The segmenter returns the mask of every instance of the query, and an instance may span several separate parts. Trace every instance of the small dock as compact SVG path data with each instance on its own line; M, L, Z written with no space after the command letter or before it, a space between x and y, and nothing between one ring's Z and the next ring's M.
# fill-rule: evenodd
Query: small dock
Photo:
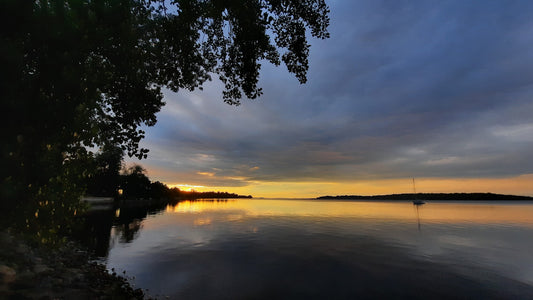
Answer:
M112 197L100 197L86 196L81 198L81 202L84 202L89 204L89 211L96 210L104 210L111 209L113 206L114 202L114 198Z

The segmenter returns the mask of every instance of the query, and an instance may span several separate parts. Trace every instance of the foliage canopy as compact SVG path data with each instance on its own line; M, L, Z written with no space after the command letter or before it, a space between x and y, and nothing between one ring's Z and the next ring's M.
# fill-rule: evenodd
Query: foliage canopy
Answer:
M1 137L2 173L1 199L34 197L42 187L49 186L51 177L64 184L58 190L70 190L76 180L88 176L86 162L90 157L86 147L117 145L129 155L144 159L148 150L139 147L139 142L144 136L141 125L153 126L156 122L156 114L164 104L161 89L167 88L177 92L181 89L194 90L216 75L224 83L223 100L229 104L237 104L245 96L253 99L262 94L257 82L262 61L280 65L282 61L301 83L306 82L309 48L306 33L318 38L328 38L329 10L323 0L53 0L6 0L0 2L0 60L4 80L0 80L1 110L5 115ZM59 178L59 173L71 179Z
M306 27L312 35L321 38L328 37L328 9L323 0L292 1L288 0L235 0L231 1L213 0L204 1L112 0L91 1L83 0L58 0L24 1L8 0L2 2L0 22L2 27L2 64L8 80L2 82L3 105L12 117L9 128L11 141L20 135L22 139L43 142L52 145L60 144L64 148L81 143L89 145L109 143L123 145L130 156L145 157L146 150L137 146L144 133L138 125L154 125L156 121L155 113L163 106L161 88L195 90L216 73L225 85L223 100L230 104L238 104L242 97L255 98L261 94L258 79L262 59L278 65L282 60L301 83L306 81L309 47L306 36Z

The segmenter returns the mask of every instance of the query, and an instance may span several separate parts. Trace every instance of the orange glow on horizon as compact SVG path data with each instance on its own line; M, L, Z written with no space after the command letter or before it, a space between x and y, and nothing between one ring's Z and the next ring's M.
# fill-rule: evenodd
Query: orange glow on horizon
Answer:
M155 175L151 180L158 180L165 183L170 187L176 187L183 191L211 192L215 191L235 193L241 195L251 195L256 198L260 197L271 198L314 198L327 195L375 195L409 193L413 193L412 178L359 180L334 182L324 181L280 182L256 181L248 181L244 178L240 179L246 185L242 186L210 186L207 180L205 183L196 181L194 183L180 182L164 179L173 178L171 172L166 171L149 169L149 174ZM533 196L533 174L526 174L518 176L503 178L416 178L416 190L420 193L491 193ZM165 174L161 178L155 174ZM203 177L210 178L214 176L206 176L207 172ZM183 177L182 173L179 177Z
M205 187L197 191L209 191L218 190L256 197L277 198L314 198L327 195L374 195L413 193L412 178L404 179L390 179L347 182L255 182L243 187ZM456 179L440 178L416 178L416 189L418 193L491 193L533 196L533 174L507 178L493 178L489 179L475 178L460 178Z

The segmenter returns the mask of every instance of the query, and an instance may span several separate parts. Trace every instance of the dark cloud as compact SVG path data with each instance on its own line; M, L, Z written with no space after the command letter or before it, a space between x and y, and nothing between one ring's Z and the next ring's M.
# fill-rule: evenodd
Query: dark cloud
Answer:
M165 179L169 181L187 180L187 174L195 174L189 181L217 185L236 186L245 185L249 181L348 180L413 176L422 177L487 177L520 175L533 172L533 161L530 154L533 144L532 98L533 92L533 20L528 12L533 11L533 2L527 1L334 1L330 3L332 13L331 40L313 41L308 84L302 86L282 67L264 66L261 77L264 94L260 99L247 101L238 107L228 106L221 101L221 84L216 81L206 85L204 92L165 94L167 105L160 114L157 126L149 129L145 145L152 149L147 164L151 167L170 172Z

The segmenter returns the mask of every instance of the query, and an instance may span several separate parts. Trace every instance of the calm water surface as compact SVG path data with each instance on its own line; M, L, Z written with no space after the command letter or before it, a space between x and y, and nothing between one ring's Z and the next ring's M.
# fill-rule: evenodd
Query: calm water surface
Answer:
M387 202L237 199L224 201L185 201L162 209L142 212L123 209L112 212L107 224L99 215L92 230L101 236L93 244L109 268L121 273L124 269L136 286L148 289L149 295L174 299L298 299L411 298L468 298L533 299L533 202L504 203L500 202L432 202L417 207L409 202Z

